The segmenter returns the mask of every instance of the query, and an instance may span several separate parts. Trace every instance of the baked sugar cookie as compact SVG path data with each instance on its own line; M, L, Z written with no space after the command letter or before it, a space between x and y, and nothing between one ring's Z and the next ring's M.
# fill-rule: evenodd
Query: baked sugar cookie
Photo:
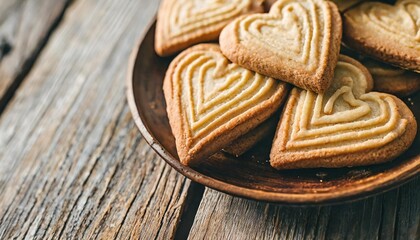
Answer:
M375 91L388 93L396 95L400 97L404 97L412 94L420 90L420 74L410 71L399 68L380 62L368 57L366 57L344 46L342 46L340 50L342 54L352 57L359 61L368 69L372 76L374 83L374 89Z
M278 169L311 168L325 167L332 168L369 165L385 162L393 159L409 148L414 139L417 129L417 123L411 111L402 101L392 95L369 91L372 87L372 79L366 68L355 60L345 56L341 56L336 68L333 82L331 86L324 94L320 94L295 88L291 92L281 117L270 155L270 162L272 166Z
M420 74L391 66L371 59L362 60L363 65L367 68L372 75L374 82L374 90L381 92L390 93L402 97L410 95L420 90Z
M198 163L232 143L236 139L258 126L279 109L288 90L287 84L277 80L250 71L228 61L221 52L219 46L215 44L202 44L187 49L175 58L170 65L165 76L163 87L169 121L176 143L177 151L182 164L191 165Z
M364 0L330 0L333 2L337 5L338 9L342 12L359 3L363 1ZM264 4L266 10L269 10L271 7L277 0L266 0ZM326 1L328 0L324 0Z
M271 117L263 123L258 126L254 129L242 136L236 140L231 144L223 149L223 151L228 153L234 156L240 156L249 150L253 147L258 143L264 139L271 138L273 137L278 120L278 117Z
M265 0L264 3L264 9L268 12L273 4L278 0Z
M338 7L338 9L342 12L343 12L355 5L363 1L364 0L332 0Z
M420 0L398 0L394 6L387 4L376 2L367 2L359 5L345 12L343 21L344 27L343 39L346 44L352 48L387 63L415 71L420 72Z
M233 19L241 15L254 12L263 12L262 0L162 0L158 14L155 41L155 50L159 56L165 56L171 55L195 44L208 41L217 40L221 30Z
M271 8L269 14L255 14L239 17L223 29L219 39L222 51L231 61L261 74L288 82L302 88L320 93L325 91L330 85L340 49L342 25L340 16L336 5L328 1L318 0L278 0Z

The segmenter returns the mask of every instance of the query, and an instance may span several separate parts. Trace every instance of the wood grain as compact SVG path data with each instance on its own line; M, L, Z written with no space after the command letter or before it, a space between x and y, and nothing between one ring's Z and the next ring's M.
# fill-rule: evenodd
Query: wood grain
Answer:
M0 90L0 113L14 93L18 86L33 64L37 56L47 41L49 36L58 24L60 19L71 0L1 0L0 9Z
M147 145L134 125L125 100L124 86L128 57L135 42L155 13L159 2L142 0L132 1L96 0L76 1L68 10L62 22L51 38L0 119L0 239L67 238L77 239L86 238L123 238L166 239L174 236L189 188L190 182L162 161Z
M349 204L321 207L288 207L237 198L208 189L204 192L204 196L197 213L195 221L190 233L189 239L202 239L209 235L216 239L344 239L418 239L420 220L420 177L398 189L370 198Z
M152 18L159 1L139 0L132 1L126 0L85 0L75 2L67 11L62 21L37 59L33 67L0 117L0 239L48 239L117 238L166 239L176 237L185 238L194 217L194 224L190 234L190 239L229 237L233 239L268 238L340 238L346 236L358 238L409 239L418 236L420 209L419 179L401 188L379 196L351 204L330 207L300 208L285 207L237 198L207 189L196 216L194 206L201 197L201 186L191 183L162 161L145 142L134 125L125 100L124 86L128 56L136 40ZM10 1L2 0L0 9L12 9L24 0ZM0 10L0 23L6 19L5 11ZM183 214L187 215L186 224L180 223ZM34 7L39 1L32 1L28 6ZM17 46L13 46L13 51L3 59L9 58Z

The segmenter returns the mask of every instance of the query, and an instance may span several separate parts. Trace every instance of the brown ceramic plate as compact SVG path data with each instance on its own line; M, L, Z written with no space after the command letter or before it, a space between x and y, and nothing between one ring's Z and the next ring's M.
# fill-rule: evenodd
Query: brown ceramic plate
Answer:
M127 96L133 117L144 138L150 145L162 158L179 172L192 180L214 189L234 195L252 199L299 205L335 203L363 198L375 194L383 192L406 182L420 172L420 135L418 134L413 146L403 155L392 162L376 166L338 169L319 169L278 171L271 168L267 160L271 141L263 142L241 157L236 158L227 154L219 153L212 157L203 165L195 169L180 164L176 151L175 142L168 121L162 87L162 83L166 70L171 59L158 57L154 51L154 37L155 25L152 25L133 52L129 67ZM420 93L405 101L420 120Z

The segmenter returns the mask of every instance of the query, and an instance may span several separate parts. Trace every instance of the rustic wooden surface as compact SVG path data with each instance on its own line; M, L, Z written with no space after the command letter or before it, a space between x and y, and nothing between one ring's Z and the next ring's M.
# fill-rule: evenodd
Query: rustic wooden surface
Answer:
M140 136L131 118L125 99L124 83L128 57L137 39L153 16L159 2L154 1L127 1L123 2L112 0L87 0L74 2L66 12L62 22L51 38L0 119L0 239L23 238L107 238L118 237L125 238L142 236L146 239L174 237L180 214L191 183L159 159Z
M396 190L358 202L336 206L301 208L288 207L245 200L206 189L203 196L203 187L187 180L162 161L148 146L138 132L132 120L125 99L124 85L128 57L133 46L154 15L159 1L145 0L73 0L68 8L69 1L2 0L0 7L0 33L6 32L13 49L0 62L0 98L7 91L15 97L4 100L5 109L0 116L0 239L115 238L167 239L171 238L192 239L228 237L232 239L279 238L313 239L318 238L393 239L414 239L419 236L420 199L418 179ZM32 67L23 67L28 60Z
M0 113L5 106L7 101L12 97L13 93L33 64L38 54L47 41L50 34L56 27L60 19L70 0L1 0L0 7L0 103Z
M414 239L418 236L420 216L420 177L407 185L400 188L381 195L364 200L342 205L321 207L288 207L242 199L219 193L213 190L206 189L190 233L190 239L201 239L207 236L212 236L216 239L227 239L231 238L244 239L340 239L344 238L351 239Z

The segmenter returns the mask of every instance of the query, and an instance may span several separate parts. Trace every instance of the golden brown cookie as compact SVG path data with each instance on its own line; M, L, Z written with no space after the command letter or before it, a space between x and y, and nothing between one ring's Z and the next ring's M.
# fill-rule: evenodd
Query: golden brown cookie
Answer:
M420 74L410 71L399 68L380 62L368 57L366 57L342 45L341 50L340 50L342 54L352 57L359 61L368 69L372 76L374 81L374 89L375 91L388 93L396 95L400 97L404 97L412 94L420 90Z
M336 5L330 2L321 0L301 0L297 1L287 0L278 0L271 8L269 14L255 14L239 17L223 29L219 39L222 51L231 61L261 74L288 82L300 87L320 93L325 91L329 86L333 76L333 72L339 53L342 29L341 19Z
M366 68L355 60L345 56L341 56L337 65L333 82L330 88L323 95L295 88L291 92L281 117L270 155L270 162L272 166L278 169L311 168L325 167L332 168L358 166L376 164L391 160L395 158L409 148L415 136L417 129L417 123L412 113L406 105L396 97L388 94L368 91L372 88L372 79Z
M364 0L332 0L338 7L338 9L342 12L343 12L355 5L363 1Z
M338 9L342 12L359 3L363 1L364 0L330 0L333 2L337 5ZM264 6L266 10L267 12L271 7L277 0L267 0L264 2ZM328 0L324 0L326 1Z
M391 66L386 64L381 63L372 59L363 59L362 61L363 65L367 68L372 75L374 82L374 90L381 92L390 93L402 97L410 95L420 90L420 74Z
M155 50L159 56L167 56L178 52L188 47L198 43L215 40L217 39L222 29L232 20L241 15L254 12L263 12L262 0L163 0L160 6L157 19L157 23L155 37Z
M221 52L219 46L215 44L202 44L187 49L175 58L171 63L166 74L163 87L169 121L176 141L177 150L181 163L187 165L192 165L207 158L263 122L279 109L288 91L288 85L282 82L250 71L228 61Z
M272 138L278 121L278 117L273 116L249 132L235 140L233 143L223 149L223 151L237 157L243 154L249 150L262 140L268 138Z
M387 63L420 72L420 0L399 0L394 6L387 4L376 2L367 2L359 5L345 12L343 22L344 30L343 35L343 39L346 44L352 48Z
M265 0L264 3L264 7L265 11L266 11L268 12L273 4L278 0Z

